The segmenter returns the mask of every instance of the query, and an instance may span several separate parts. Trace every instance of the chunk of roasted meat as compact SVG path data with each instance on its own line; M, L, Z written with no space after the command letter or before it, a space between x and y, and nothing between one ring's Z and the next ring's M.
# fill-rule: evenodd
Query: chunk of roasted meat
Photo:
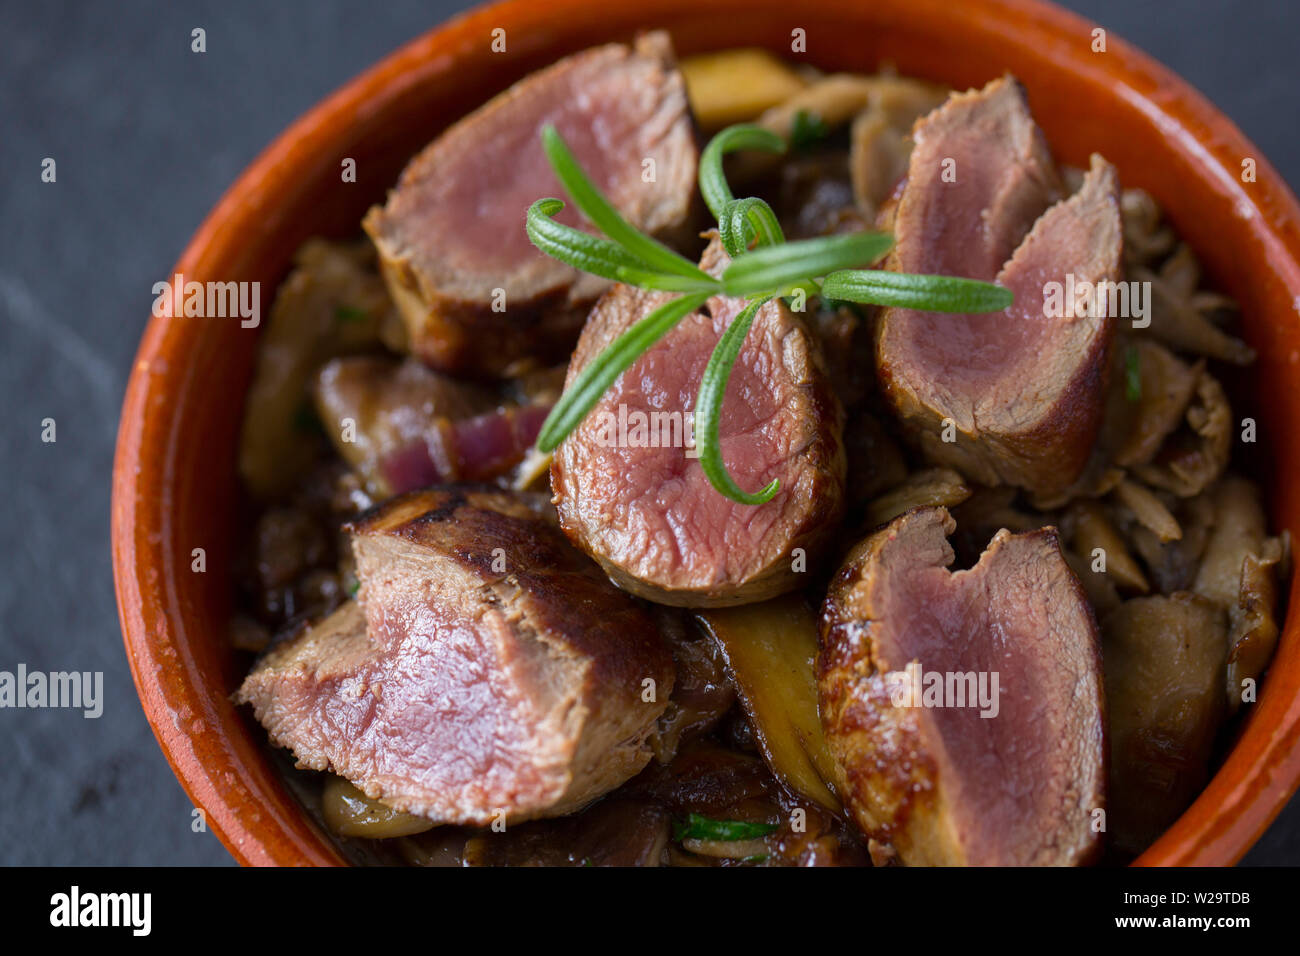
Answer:
M652 32L631 47L614 43L584 51L532 74L449 128L410 162L384 207L372 209L363 224L379 249L384 276L407 323L412 353L443 371L498 375L522 357L558 361L570 350L590 304L609 283L543 256L529 241L524 228L526 210L539 197L564 195L542 152L538 133L545 124L554 124L594 181L632 224L650 233L665 233L682 226L692 209L697 151L684 85L666 34ZM558 217L569 225L581 225L576 208L568 207Z
M1015 303L1003 312L973 315L945 315L902 309L885 309L877 330L877 367L886 396L927 457L983 484L1012 484L1047 499L1066 490L1083 472L1100 428L1114 322L1112 302L1084 296L1120 279L1122 232L1114 167L1096 156L1079 192L1058 202L1061 183L1016 81L1004 77L979 90L957 95L916 125L909 169L892 219L896 243L886 267L904 272L952 275L999 283L1015 292Z
M557 449L552 467L552 484L561 523L571 538L593 556L620 586L646 599L678 606L724 606L758 601L798 588L841 512L845 477L841 408L829 385L817 342L800 318L775 299L758 311L731 375L718 427L723 458L736 483L746 490L758 490L776 477L782 485L773 500L758 507L735 503L717 492L683 439L705 367L722 333L744 306L741 300L718 296L684 319L639 357L603 395L589 416ZM667 295L619 285L610 290L594 308L570 364L569 383L615 338L665 300ZM700 267L718 275L729 261L715 238L704 254Z
M618 786L642 768L652 756L648 739L673 689L673 663L652 619L637 603L611 586L595 566L570 547L536 499L473 488L449 488L402 495L361 516L350 525L361 585L359 600L267 654L246 679L236 698L251 704L273 741L294 751L301 766L333 770L390 807L440 821L479 824L569 813Z
M320 418L338 453L361 475L367 491L378 499L436 484L489 481L511 470L529 451L551 406L549 402L501 403L490 390L438 373L410 358L400 361L389 357L362 356L334 359L320 368L313 382L313 395Z
M865 833L891 845L904 863L915 865L1060 865L1087 862L1098 849L1105 772L1103 693L1097 626L1077 580L1064 561L1053 528L1018 534L1000 531L973 569L950 572L954 554L946 539L956 526L945 508L920 508L905 514L857 546L832 583L823 608L818 697L829 743L840 767L839 791Z

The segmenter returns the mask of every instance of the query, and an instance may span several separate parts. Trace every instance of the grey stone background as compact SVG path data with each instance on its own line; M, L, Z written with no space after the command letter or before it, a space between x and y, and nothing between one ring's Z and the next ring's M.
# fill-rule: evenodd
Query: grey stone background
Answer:
M106 708L98 721L67 711L0 710L0 864L231 864L213 835L190 833L190 804L171 774L139 709L120 642L109 559L109 480L117 416L130 364L148 313L152 283L163 276L207 211L244 167L276 134L317 100L403 42L468 5L459 2L322 0L270 3L140 0L119 3L0 0L0 401L0 475L3 572L0 576L0 669L103 670ZM1295 187L1300 185L1300 137L1295 39L1300 33L1300 4L1285 0L1244 4L1230 0L1069 0L1068 5L1139 45L1189 79L1243 128ZM1300 864L1300 801L1295 801L1246 859L1251 864ZM47 416L58 420L58 442L41 444L39 422ZM207 31L207 54L190 54L190 30L199 25ZM57 184L40 183L40 162L47 155L57 159Z

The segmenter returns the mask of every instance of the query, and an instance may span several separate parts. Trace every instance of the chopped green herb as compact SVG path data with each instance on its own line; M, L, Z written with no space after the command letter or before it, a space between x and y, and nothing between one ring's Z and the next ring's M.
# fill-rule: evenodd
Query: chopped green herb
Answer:
M694 813L690 813L685 823L676 823L674 831L674 840L696 839L720 842L735 842L760 838L778 829L776 824L728 820L717 820Z
M558 223L553 218L565 205L559 198L540 198L531 205L526 218L527 236L543 253L583 271L645 289L676 293L613 341L583 369L553 407L539 433L536 448L543 454L554 450L588 415L622 372L686 316L717 294L742 299L746 303L717 345L704 374L696 402L696 445L704 472L715 489L734 501L755 506L770 500L780 486L776 480L756 492L745 492L729 476L721 455L718 421L729 375L757 312L770 298L791 296L794 292L847 302L904 306L918 311L993 312L1010 306L1012 293L995 285L956 278L854 270L877 261L894 243L891 234L866 232L787 242L773 209L758 197L735 199L723 174L722 156L739 148L781 153L788 147L778 135L755 125L739 125L722 130L703 150L699 165L699 187L707 205L718 221L719 237L732 261L717 278L628 223L599 191L552 125L541 130L543 151L570 199L605 238ZM826 135L826 125L817 115L801 111L795 118L792 143L803 146Z
M1137 402L1141 400L1142 394L1142 385L1139 352L1135 346L1128 346L1125 352L1125 371L1126 397L1129 402Z
M793 149L797 151L805 150L826 138L829 134L829 128L819 115L807 110L798 110L794 116L792 125L790 142Z
M355 597L359 591L360 583L359 579L355 579L349 589L349 597Z
M341 322L357 322L367 320L369 313L365 310L357 307L345 305L341 305L336 307L334 314L336 319Z

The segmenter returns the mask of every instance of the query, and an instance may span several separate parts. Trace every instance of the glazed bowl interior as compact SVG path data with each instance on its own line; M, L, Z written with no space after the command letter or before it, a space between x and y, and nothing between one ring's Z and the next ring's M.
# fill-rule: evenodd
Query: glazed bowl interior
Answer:
M1296 305L1300 300L1300 209L1276 173L1230 123L1171 73L1111 36L1105 53L1093 53L1092 24L1032 0L822 0L797 7L777 0L646 0L629 6L565 0L539 4L525 0L482 8L410 43L322 103L285 132L236 183L202 225L173 271L188 280L260 281L264 315L297 246L309 236L353 237L366 208L382 197L408 159L444 127L527 73L568 53L659 26L670 30L680 55L755 45L826 70L872 71L891 63L901 72L966 89L1009 71L1020 77L1058 161L1085 167L1092 151L1116 164L1124 186L1148 189L1201 260L1209 279L1241 303L1244 335L1259 353L1240 415L1258 416L1262 448L1300 424L1300 392L1289 388L1300 358ZM146 713L177 776L235 858L250 864L342 864L331 841L309 820L272 766L260 727L228 701L248 661L229 647L226 631L232 593L229 567L237 531L236 441L259 332L230 319L151 319L126 393L114 476L113 549L120 613L131 665ZM1138 862L1162 864L1228 864L1238 860L1278 812L1300 778L1300 625L1290 621L1260 695L1225 762L1197 802ZM1259 460L1275 529L1300 527L1296 486L1280 479L1300 467L1300 447L1275 440L1270 459ZM1256 182L1241 182L1242 159L1256 159ZM357 182L342 182L343 159L356 160ZM492 52L492 30L506 30L506 52ZM195 548L205 549L207 572L191 570ZM796 29L804 31L806 53L791 54Z

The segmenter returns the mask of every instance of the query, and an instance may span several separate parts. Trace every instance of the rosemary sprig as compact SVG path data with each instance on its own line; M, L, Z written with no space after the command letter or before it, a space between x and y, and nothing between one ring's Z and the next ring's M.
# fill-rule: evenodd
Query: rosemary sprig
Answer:
M561 183L575 203L591 222L615 243L622 246L629 255L643 261L648 269L707 280L711 278L694 264L656 240L642 233L626 221L594 185L553 126L547 123L541 134L543 150Z
M889 250L893 243L892 235L884 233L863 232L854 234L828 236L759 248L735 258L721 276L722 294L740 297L774 292L810 281L818 276L844 269L848 266L873 261ZM841 294L840 298L851 298Z
M996 285L964 278L870 270L836 271L825 276L821 285L821 293L825 298L877 304L923 311L971 314L1005 310L1012 304L1014 297L1010 290Z
M777 218L768 204L757 198L742 200L743 215L748 224L737 234L734 219L738 206L724 175L722 160L727 153L742 149L755 149L778 154L786 152L786 143L781 137L767 129L749 123L727 127L716 135L701 153L698 176L701 194L710 211L719 222L719 232L724 248L733 259L746 252L755 236L767 236L767 243L784 241Z
M717 491L740 504L759 505L771 500L780 486L777 479L752 494L739 487L727 471L720 446L719 421L730 374L757 312L772 299L799 291L826 299L902 307L921 311L975 313L1003 310L1012 304L1012 292L996 285L962 278L853 269L878 260L894 243L889 233L867 232L788 242L772 207L757 197L735 199L723 172L724 155L745 148L781 153L788 147L781 137L756 125L738 125L723 130L702 150L698 184L706 204L717 220L720 239L732 261L718 278L629 224L591 181L556 130L548 124L541 133L544 154L575 205L607 238L598 237L554 221L564 202L555 198L538 199L527 212L526 227L529 238L543 253L586 272L648 290L678 294L629 327L586 366L553 407L538 436L537 447L543 453L552 451L578 426L623 371L687 315L716 295L742 299L746 302L717 343L704 372L696 402L696 442L702 469Z

